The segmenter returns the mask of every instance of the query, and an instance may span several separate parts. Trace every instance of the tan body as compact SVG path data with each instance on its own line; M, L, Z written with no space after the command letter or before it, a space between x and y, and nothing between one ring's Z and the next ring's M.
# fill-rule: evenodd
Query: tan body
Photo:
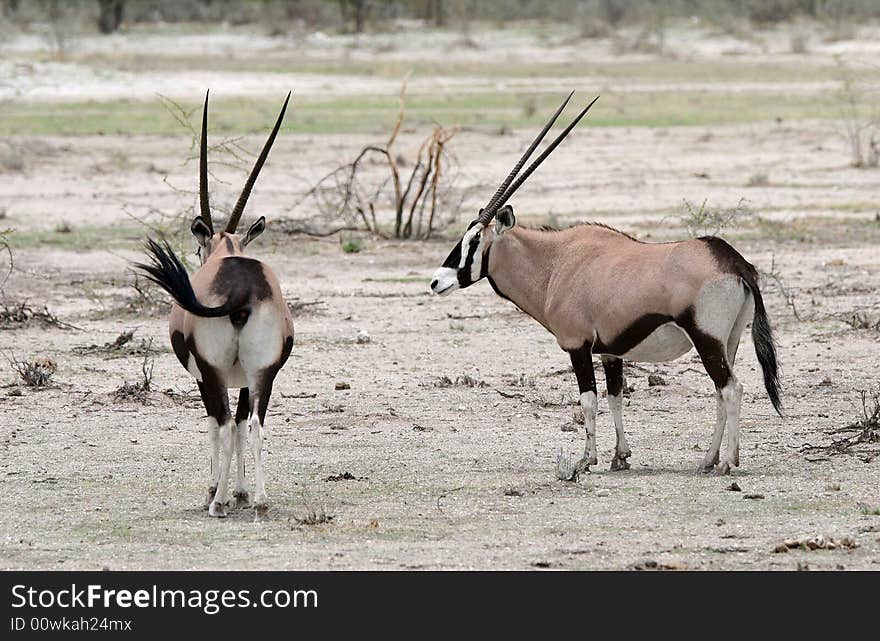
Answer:
M677 318L695 303L700 293L709 283L730 280L731 275L720 271L715 258L705 243L695 239L669 243L643 243L601 225L581 225L558 231L546 231L515 227L496 238L491 245L488 274L500 291L551 332L564 350L574 350L598 341L609 346L638 319L650 313Z

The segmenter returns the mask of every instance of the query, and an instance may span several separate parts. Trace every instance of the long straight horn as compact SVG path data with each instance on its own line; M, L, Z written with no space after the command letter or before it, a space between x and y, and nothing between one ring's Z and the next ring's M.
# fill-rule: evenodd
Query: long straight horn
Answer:
M492 218L497 210L496 204L499 199L519 172L522 167L546 135L564 109L567 105L574 93L573 90L563 102L552 117L533 141L530 146L519 160L507 177L498 188L486 206L481 212L478 221L484 225Z
M206 93L205 102L203 112L200 147L199 189L200 215L213 234L213 226L209 203L208 185L207 144L207 122L209 89Z
M248 199L259 173L267 158L281 125L291 96L291 92L289 92L273 129L263 148L249 177L242 191L231 215L225 231L228 233L234 233L239 222Z
M504 205L513 194L525 181L555 149L586 114L599 97L599 95L589 103L567 127L525 171L510 188L496 203L496 209Z

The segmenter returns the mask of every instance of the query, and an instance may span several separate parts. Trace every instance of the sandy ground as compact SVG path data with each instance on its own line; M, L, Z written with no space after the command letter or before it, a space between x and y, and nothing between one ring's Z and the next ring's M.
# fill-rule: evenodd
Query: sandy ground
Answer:
M765 284L767 306L780 343L786 418L776 416L766 398L750 340L743 340L736 369L744 385L742 466L729 477L706 476L696 471L711 437L715 411L712 388L694 353L670 364L629 366L624 418L633 451L631 471L608 472L614 438L607 404L599 400L600 465L576 484L556 480L556 455L580 453L584 434L572 431L577 387L566 356L540 326L494 294L485 282L442 300L427 295L428 277L449 251L451 240L419 244L372 240L357 255L340 252L338 241L291 238L270 227L273 217L310 217L314 212L297 197L306 185L370 140L355 136L290 136L279 142L248 210L269 216L270 229L252 250L276 269L288 298L305 304L295 319L297 334L293 356L279 376L269 411L266 473L272 509L269 521L255 524L250 510L235 511L225 520L209 519L200 506L208 481L207 435L194 383L170 352L162 310L125 311L133 296L128 263L139 255L134 242L111 250L80 250L50 245L15 249L16 268L3 290L7 301L29 300L79 328L67 330L35 324L0 329L0 351L22 357L46 356L58 364L52 387L36 389L17 384L10 366L0 364L0 567L36 569L150 569L169 568L302 569L499 568L620 569L640 567L707 569L877 569L880 545L880 469L871 454L828 455L802 448L831 442L831 432L858 417L858 390L877 388L880 332L852 329L840 320L856 310L880 318L876 171L849 169L846 148L833 122L765 123L706 128L584 128L553 156L553 170L536 174L514 203L522 220L601 220L651 240L684 236L674 215L684 198L734 205L742 196L767 223L728 232L744 256L768 273L773 266L796 303L799 320L772 279ZM119 212L122 205L150 220L151 209L170 214L192 203L161 180L189 187L194 168L180 165L182 138L81 137L22 140L36 150L23 172L3 174L0 187L6 225L21 232L133 223ZM473 209L531 134L467 131L456 140L466 207ZM153 338L153 388L144 404L114 396L121 383L139 380L143 356L134 349L107 353L87 347L112 341L125 330L136 330L132 345ZM783 540L820 536L855 540L853 549L773 552ZM219 204L234 199L237 184L215 184ZM300 524L310 510L331 517L325 524ZM768 184L746 187L754 173L767 173ZM669 385L648 386L648 374L660 374Z

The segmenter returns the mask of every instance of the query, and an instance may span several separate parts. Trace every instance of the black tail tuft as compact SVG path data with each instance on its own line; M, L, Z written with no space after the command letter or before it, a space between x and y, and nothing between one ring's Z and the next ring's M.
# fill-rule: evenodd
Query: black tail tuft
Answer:
M765 387L769 398L778 415L783 416L780 395L779 369L775 344L772 329L769 323L761 294L756 282L748 284L754 300L754 316L752 326L752 337L757 357L763 373Z
M186 269L167 242L163 241L161 245L151 239L147 239L146 248L151 264L137 263L133 266L142 272L147 278L160 286L171 295L182 308L195 315L203 317L220 317L228 315L237 309L238 305L232 305L228 302L218 307L206 307L199 302L193 289Z

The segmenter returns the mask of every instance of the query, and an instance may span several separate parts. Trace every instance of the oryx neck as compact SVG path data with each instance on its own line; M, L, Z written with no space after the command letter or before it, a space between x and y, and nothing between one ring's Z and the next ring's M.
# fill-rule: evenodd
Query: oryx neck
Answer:
M510 300L526 313L546 327L547 323L544 317L545 306L548 284L552 271L551 267L555 259L556 245L539 231L525 228L515 227L493 241L488 262L488 276L494 290L500 295Z

